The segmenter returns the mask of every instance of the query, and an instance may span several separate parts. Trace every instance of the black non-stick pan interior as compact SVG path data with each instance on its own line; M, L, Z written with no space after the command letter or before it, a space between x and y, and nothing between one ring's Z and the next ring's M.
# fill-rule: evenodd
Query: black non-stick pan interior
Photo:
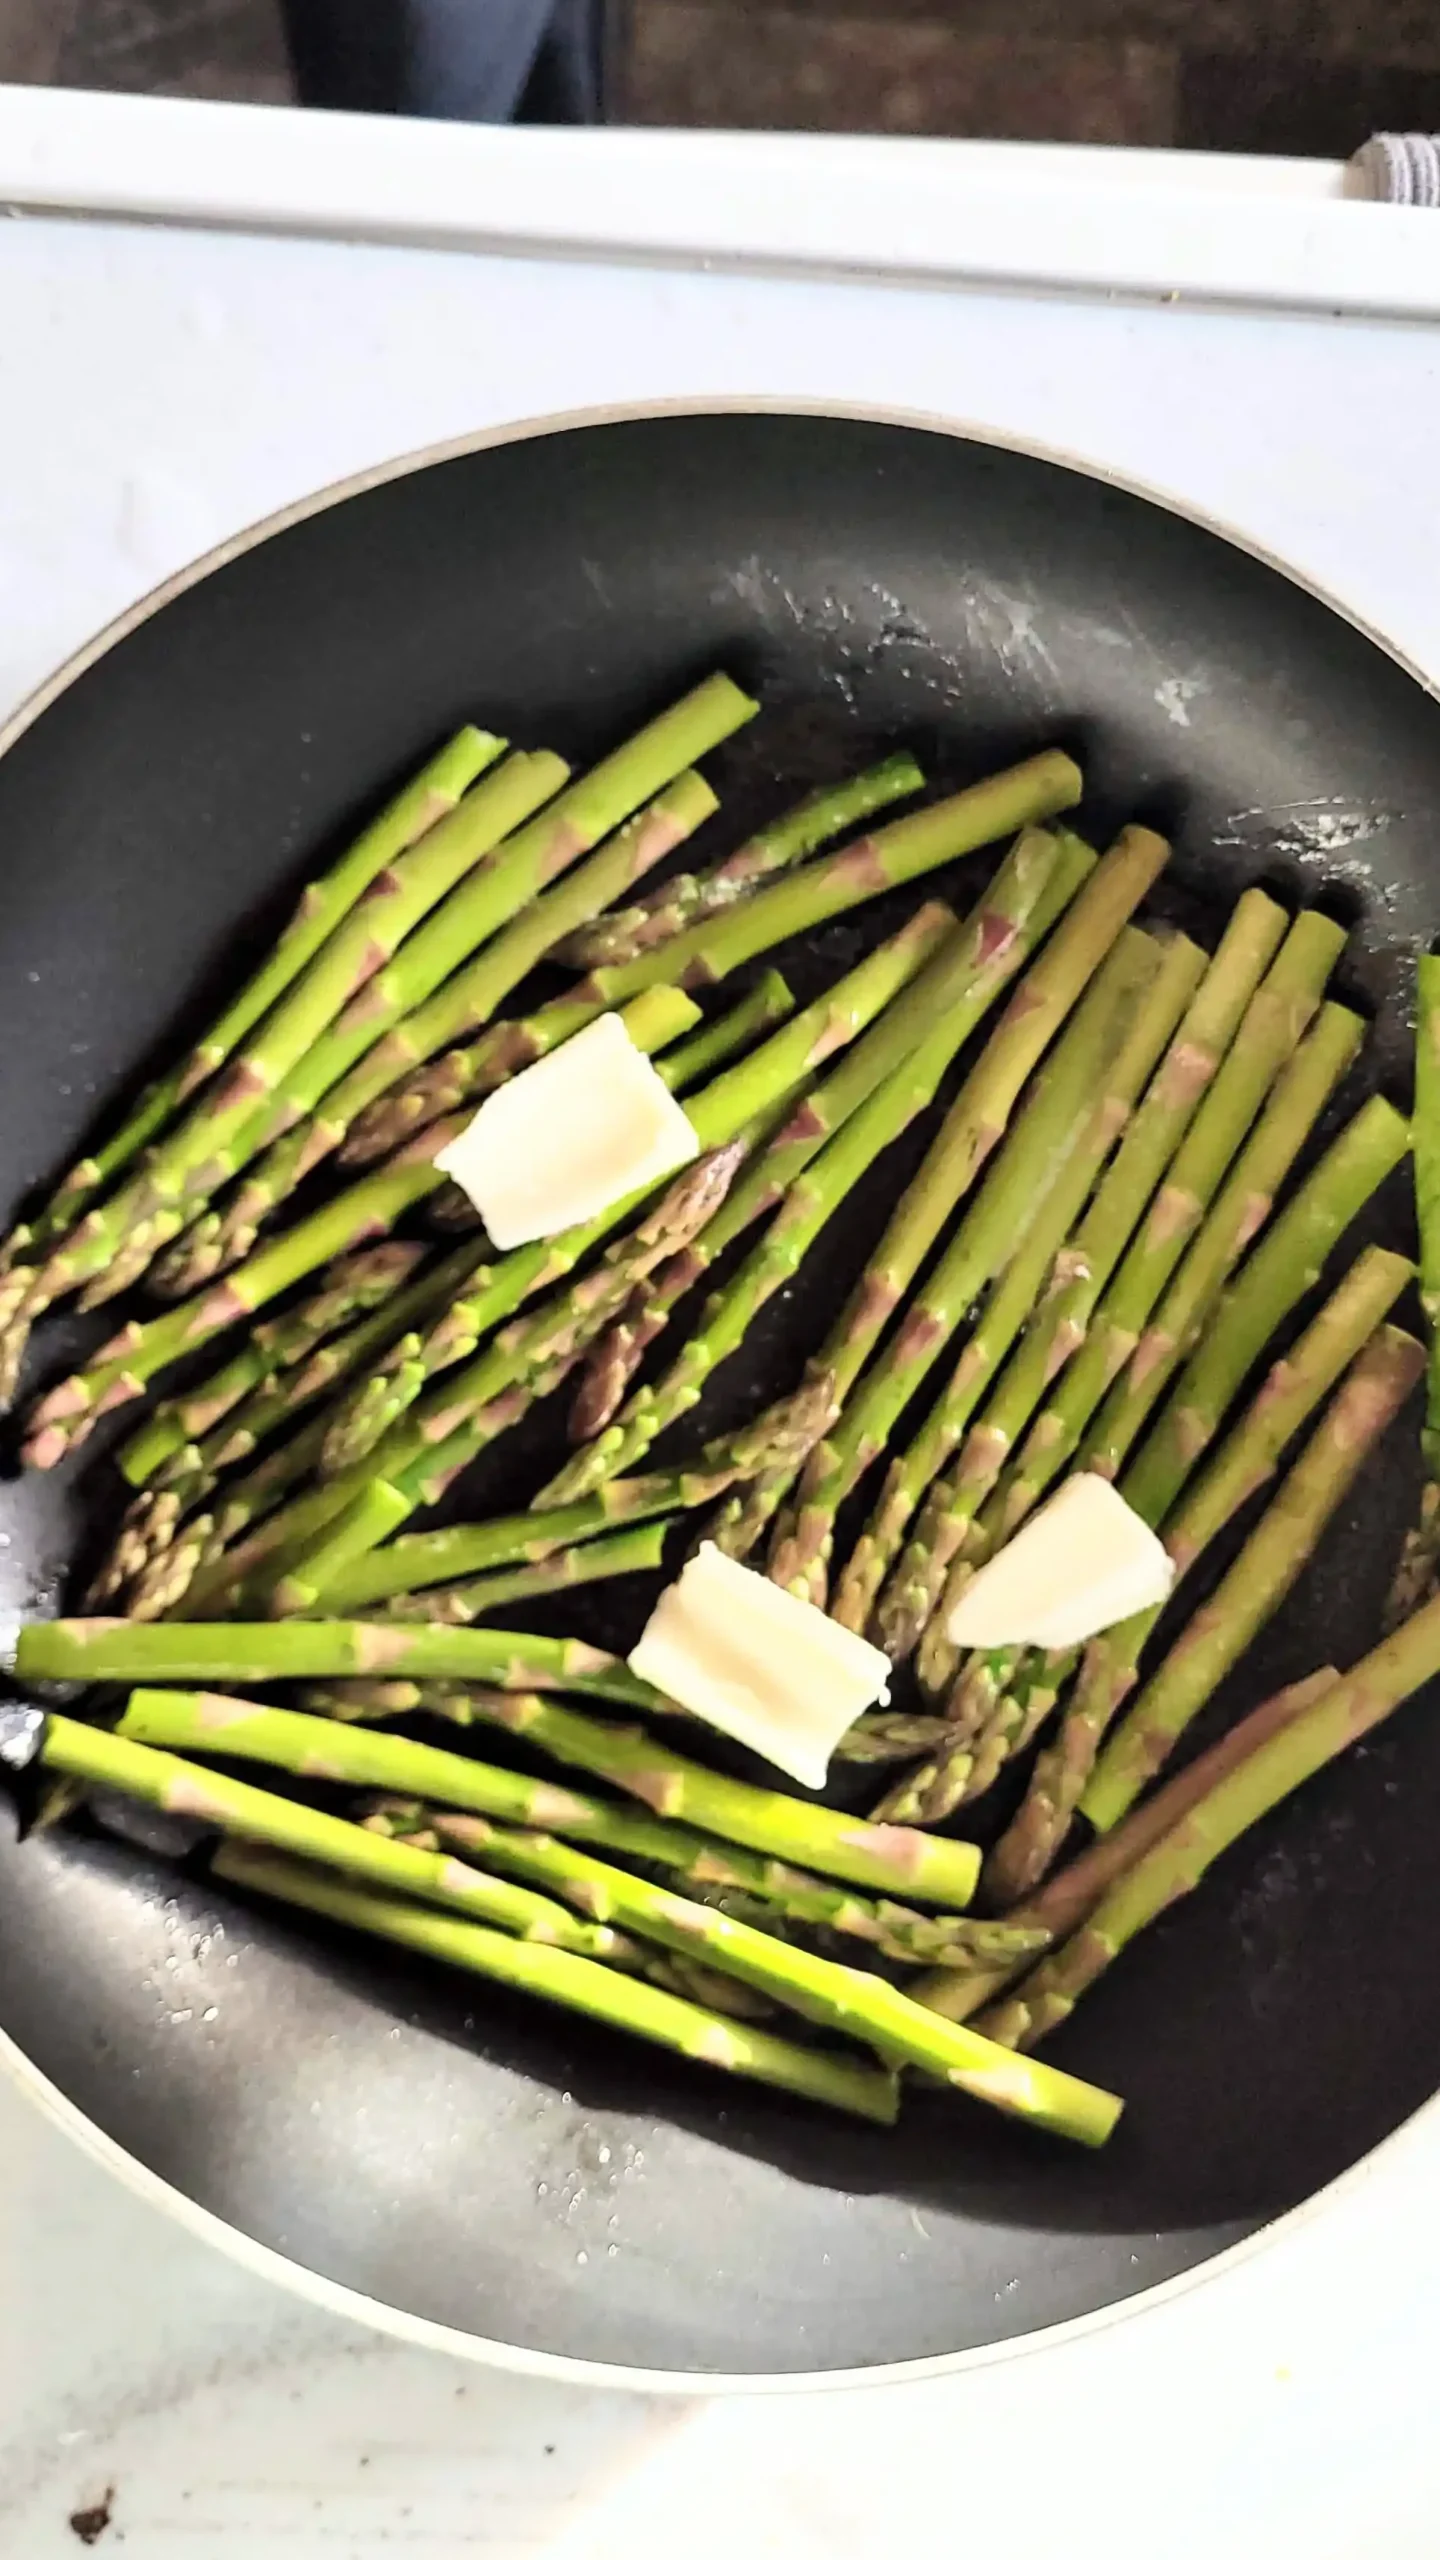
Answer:
M53 1169L269 932L302 871L462 717L585 759L715 664L761 692L765 714L714 762L732 830L808 783L902 740L949 786L1054 740L1083 756L1092 836L1137 816L1169 828L1179 848L1167 910L1193 924L1255 878L1339 900L1358 925L1343 987L1381 1015L1368 1074L1403 1094L1408 956L1440 927L1440 708L1384 652L1281 573L1152 503L1045 461L910 427L807 416L716 414L627 421L529 437L409 472L267 537L163 607L86 669L0 759L1 1194L6 1209ZM1440 2045L1439 1727L1424 1700L1255 1833L1092 1994L1053 2053L1128 2096L1121 2132L1099 2157L1017 2132L950 2097L916 2095L895 2135L844 2126L235 1899L98 1826L15 1846L7 1808L0 1859L0 2028L99 2127L183 2194L302 2267L461 2334L626 2369L749 2376L876 2367L983 2346L1110 2305L1202 2260L1319 2189L1431 2095ZM1367 1476L1279 1624L1235 1680L1221 1712L1368 1642L1415 1487L1408 1457L1388 1454ZM48 1607L115 1483L96 1467L2 1486L4 1599L14 1613ZM883 1184L818 1252L704 1418L754 1409L827 1315L872 1238ZM893 909L783 956L802 992L853 958ZM1403 1183L1376 1210L1371 1233L1409 1239ZM524 1500L522 1459L507 1451L498 1481ZM60 1325L40 1346L47 1372L64 1359Z

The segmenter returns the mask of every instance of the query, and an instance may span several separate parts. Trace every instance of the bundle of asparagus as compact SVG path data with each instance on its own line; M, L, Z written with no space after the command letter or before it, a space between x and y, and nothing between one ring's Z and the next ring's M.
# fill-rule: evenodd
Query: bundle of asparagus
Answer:
M890 2122L905 2067L1086 2142L1106 2138L1119 2101L1012 2053L1058 2020L1102 1965L1247 1822L1440 1665L1437 1603L1343 1683L1328 1672L1259 1710L1152 1795L1148 1782L1301 1572L1346 1488L1399 1409L1425 1355L1386 1319L1413 1267L1371 1247L1308 1309L1328 1259L1410 1142L1402 1115L1372 1099L1280 1200L1365 1027L1324 993L1346 937L1331 919L1246 891L1214 951L1138 918L1168 848L1133 827L1101 858L1060 825L1081 776L1053 751L826 851L923 779L903 754L824 787L728 852L679 874L661 867L718 806L695 763L756 710L726 677L712 677L578 782L556 758L465 730L344 856L214 1031L0 1252L0 1370L12 1385L33 1319L73 1290L95 1305L143 1275L178 1304L124 1328L32 1410L23 1454L49 1468L178 1363L218 1341L219 1362L161 1393L120 1455L133 1499L85 1616L23 1631L22 1678L135 1688L117 1723L4 1709L4 1756L188 1812L222 1835L221 1877L821 2102ZM862 1717L840 1747L851 1769L889 1772L865 1818L720 1772L690 1719L683 1753L656 1739L678 1710L608 1650L509 1619L664 1570L682 1523L701 1515L734 1557L767 1547L769 1575L918 1670L929 1704L903 1697ZM678 1178L541 1243L494 1255L466 1209L457 1242L410 1230L411 1212L452 1200L435 1160L479 1098L612 1008L685 1105L701 1154ZM1067 1473L1109 1474L1187 1573L1311 1433L1206 1606L1149 1658L1158 1610L1102 1632L1079 1663L1016 1649L963 1662L944 1629L964 1584ZM938 1122L836 1323L749 1423L670 1457L655 1445L705 1403L714 1380L939 1100ZM1003 837L1015 840L963 919L929 898L800 1009L774 968L708 1020L695 999L783 944ZM478 1456L569 1387L570 1460L504 1513L409 1529ZM1025 1796L982 1872L987 1918L969 1915L981 1853L934 1830L1041 1737ZM1423 976L1417 1167L1426 1314L1435 1255L1433 1028L1440 987ZM340 1811L216 1774L214 1759L246 1759L346 1797ZM484 1727L521 1735L559 1774L526 1778L475 1753ZM1429 1587L1431 1497L1399 1598ZM413 1715L451 1728L452 1750L382 1728ZM312 1713L229 1693L289 1683ZM558 994L530 982L542 961L582 973ZM1075 1831L1103 1835L1057 1866Z

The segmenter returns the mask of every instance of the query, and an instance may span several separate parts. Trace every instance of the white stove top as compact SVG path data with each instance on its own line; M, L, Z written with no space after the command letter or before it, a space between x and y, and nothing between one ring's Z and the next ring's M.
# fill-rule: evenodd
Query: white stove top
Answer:
M1067 272L1055 154L823 145L702 142L709 185L747 207L748 243L836 265L906 266L898 205L918 169L933 218L951 165L972 231L980 198L1005 234L984 253L926 251L932 281L724 271L607 256L595 158L543 136L525 200L531 255L455 245L498 228L496 172L516 174L515 137L425 133L450 175L424 206L434 246L259 235L284 221L343 233L360 193L395 207L416 138L336 119L319 150L246 111L89 100L22 106L0 94L0 196L254 223L228 232L30 213L0 226L0 711L134 596L207 547L313 488L412 448L531 414L666 399L763 396L939 414L1065 451L1178 498L1284 558L1440 675L1440 516L1431 499L1440 333L1430 320L1326 316L1316 305L1386 307L1384 242L1404 238L1390 307L1440 316L1440 220L1427 306L1428 235L1377 228L1378 208L1338 206L1335 173L1263 173L1066 163L1087 198L1084 267ZM1440 2118L1425 2117L1307 2218L1222 2275L1121 2324L946 2381L854 2395L675 2403L572 2389L456 2363L355 2330L233 2264L102 2173L20 2091L0 2079L0 2560L75 2560L71 2513L114 2502L96 2548L135 2560L375 2560L392 2551L647 2560L683 2542L688 2560L842 2560L948 2533L1016 2560L1154 2559L1430 2560L1440 2469L1431 2416ZM1243 296L1249 272L1306 309L1210 309L1032 289L1136 281L1164 229L1214 244L1205 289ZM607 137L632 247L638 206L665 245L654 138ZM868 166L886 174L887 254L856 260L854 208ZM715 207L703 192L672 236L694 247ZM1331 217L1368 221L1360 274ZM793 215L801 168L817 216L798 242ZM1027 289L977 290L965 271L1022 276ZM587 255L533 255L539 237L577 242Z

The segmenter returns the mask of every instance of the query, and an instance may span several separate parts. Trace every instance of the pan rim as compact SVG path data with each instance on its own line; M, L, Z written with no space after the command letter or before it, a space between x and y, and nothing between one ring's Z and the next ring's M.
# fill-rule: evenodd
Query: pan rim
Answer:
M397 2307L321 2274L243 2231L148 2167L75 2104L8 2033L0 2028L0 2069L49 2122L130 2192L254 2275L311 2304L403 2344L427 2347L484 2367L592 2388L691 2399L767 2397L883 2387L945 2378L1073 2343L1180 2299L1308 2224L1375 2174L1390 2153L1440 2110L1440 2092L1427 2099L1357 2160L1298 2204L1191 2267L1087 2313L1000 2341L876 2365L811 2372L691 2372L616 2365L493 2339ZM1059 446L976 422L907 407L772 395L717 393L566 409L460 434L361 468L281 506L219 542L133 601L41 680L0 725L0 757L9 752L43 714L110 651L188 591L274 536L372 490L471 454L596 427L677 417L754 416L809 417L902 428L1030 457L1131 495L1209 533L1262 564L1360 633L1433 701L1440 702L1440 670L1433 676L1358 610L1254 537L1170 491Z

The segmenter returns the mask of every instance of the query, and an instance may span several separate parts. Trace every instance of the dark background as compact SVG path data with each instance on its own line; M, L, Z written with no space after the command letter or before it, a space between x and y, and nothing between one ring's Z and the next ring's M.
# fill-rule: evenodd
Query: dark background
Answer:
M883 131L1346 157L1375 128L1440 128L1440 9L1433 0L868 0L687 0L629 0L614 102L619 120L642 123ZM0 0L0 78L275 103L292 94L275 0Z

